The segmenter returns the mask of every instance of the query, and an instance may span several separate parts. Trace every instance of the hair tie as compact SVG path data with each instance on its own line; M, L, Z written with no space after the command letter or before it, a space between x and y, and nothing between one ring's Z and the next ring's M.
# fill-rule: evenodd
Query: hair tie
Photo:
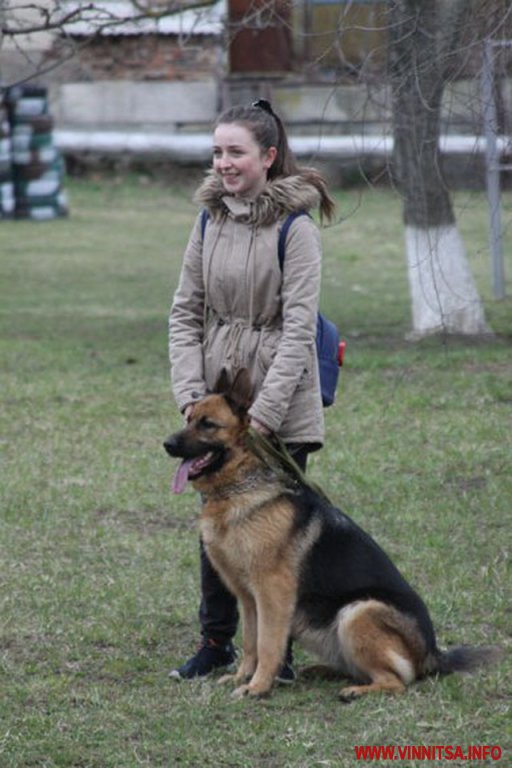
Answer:
M275 118L276 116L269 101L265 99L260 99L252 103L252 107L259 108L266 112L270 115Z

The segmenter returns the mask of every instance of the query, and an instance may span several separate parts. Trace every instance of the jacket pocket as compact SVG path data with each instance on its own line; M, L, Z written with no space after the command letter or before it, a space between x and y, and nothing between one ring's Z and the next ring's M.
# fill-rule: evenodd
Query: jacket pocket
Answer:
M313 343L308 346L307 360L297 386L297 391L303 391L311 389L315 386L315 370L318 365L316 355L316 345Z
M258 346L256 352L256 373L261 379L263 381L276 356L277 350L279 344L280 336L275 331L272 333L262 331Z

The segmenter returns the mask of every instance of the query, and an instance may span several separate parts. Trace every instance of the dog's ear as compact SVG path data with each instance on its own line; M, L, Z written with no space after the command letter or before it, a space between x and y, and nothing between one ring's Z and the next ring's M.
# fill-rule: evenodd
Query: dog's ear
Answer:
M231 384L229 378L226 368L223 368L218 378L214 389L214 393L219 394L225 394L229 392L231 388Z
M253 387L248 369L244 368L238 371L231 386L229 397L240 407L244 410L248 410L253 401Z

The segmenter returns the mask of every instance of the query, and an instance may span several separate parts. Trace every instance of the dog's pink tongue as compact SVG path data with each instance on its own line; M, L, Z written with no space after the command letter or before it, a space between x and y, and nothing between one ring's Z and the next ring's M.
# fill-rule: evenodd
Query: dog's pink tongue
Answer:
M179 466L175 474L172 485L172 492L176 494L182 493L185 488L188 480L189 469L192 463L192 460L184 460Z

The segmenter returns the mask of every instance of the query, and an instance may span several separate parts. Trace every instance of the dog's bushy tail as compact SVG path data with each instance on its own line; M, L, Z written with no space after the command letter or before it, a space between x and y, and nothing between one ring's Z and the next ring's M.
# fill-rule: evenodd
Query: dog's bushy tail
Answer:
M502 658L503 654L502 649L494 646L483 646L479 647L471 646L458 646L445 650L438 649L427 658L425 669L425 674L439 674L443 675L450 674L454 672L471 672L483 666L487 666L496 663Z

